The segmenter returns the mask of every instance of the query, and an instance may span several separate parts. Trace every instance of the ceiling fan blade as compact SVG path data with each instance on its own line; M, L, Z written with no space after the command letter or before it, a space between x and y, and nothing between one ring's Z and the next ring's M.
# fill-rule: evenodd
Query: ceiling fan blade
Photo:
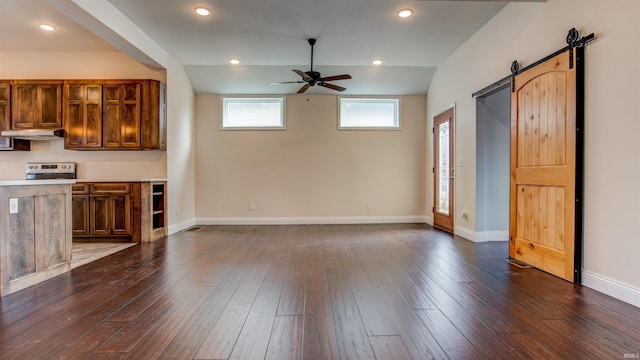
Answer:
M306 84L302 86L297 92L297 94L303 93L311 86L308 84Z
M292 71L299 75L305 80L313 80L309 75L304 72L300 70L294 69L292 69Z
M317 85L321 86L334 90L338 91L342 91L346 90L346 88L339 86L327 83L320 83Z
M351 76L347 74L343 74L343 75L330 76L317 79L320 81L331 81L340 80L349 79L353 78Z
M301 83L305 83L305 81L301 81L303 80L299 81L295 81L279 82L271 82L267 84L269 85L277 85L284 84Z

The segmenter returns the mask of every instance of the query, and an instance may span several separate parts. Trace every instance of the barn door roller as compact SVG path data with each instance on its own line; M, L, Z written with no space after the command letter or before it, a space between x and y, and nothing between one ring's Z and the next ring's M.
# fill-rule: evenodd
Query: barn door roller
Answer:
M580 38L579 32L573 27L568 33L566 37L567 46L521 69L517 60L512 62L511 67L511 74L484 88L473 93L471 97L476 97L485 95L511 82L512 92L514 91L514 82L515 76L526 71L531 68L536 66L566 51L569 51L570 61L570 68L573 68L573 53L574 49L584 47L596 38L594 32L584 37Z

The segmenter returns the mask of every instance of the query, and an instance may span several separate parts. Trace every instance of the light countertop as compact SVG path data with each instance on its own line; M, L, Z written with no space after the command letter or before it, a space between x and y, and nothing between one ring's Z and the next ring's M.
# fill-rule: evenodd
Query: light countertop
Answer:
M140 178L136 179L126 178L111 178L93 179L89 179L83 178L81 179L77 179L76 178L77 182L88 183L111 182L165 182L168 180L165 178Z
M0 186L13 186L34 185L59 185L72 184L76 183L76 179L48 179L46 180L0 180Z

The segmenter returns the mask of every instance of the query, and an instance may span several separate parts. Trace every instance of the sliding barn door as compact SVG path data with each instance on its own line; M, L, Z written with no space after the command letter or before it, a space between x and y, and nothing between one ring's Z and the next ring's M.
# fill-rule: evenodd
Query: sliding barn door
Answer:
M516 76L511 99L511 167L510 194L510 257L514 258L569 281L575 281L574 273L576 184L576 67L570 69L568 52L564 52Z

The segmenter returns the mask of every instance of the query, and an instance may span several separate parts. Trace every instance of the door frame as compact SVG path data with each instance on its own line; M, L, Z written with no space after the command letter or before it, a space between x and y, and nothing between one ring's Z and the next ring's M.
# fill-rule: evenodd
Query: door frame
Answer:
M451 107L438 114L433 117L433 125L432 129L433 139L433 165L432 169L433 177L433 205L432 209L433 217L433 226L454 234L455 222L455 133L455 102ZM438 179L440 172L438 168L438 145L439 143L437 134L435 134L436 122L442 119L448 119L450 123L449 142L450 173L449 182L449 216L440 214L436 211L438 198Z

